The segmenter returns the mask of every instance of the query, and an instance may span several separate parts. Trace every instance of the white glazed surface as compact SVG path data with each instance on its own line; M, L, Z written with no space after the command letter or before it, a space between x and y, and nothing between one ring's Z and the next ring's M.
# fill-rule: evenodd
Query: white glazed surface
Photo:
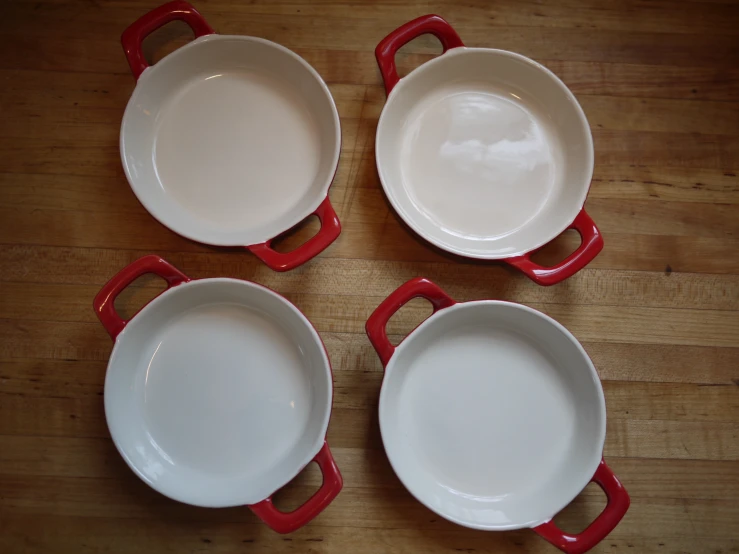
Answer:
M586 486L601 460L605 436L605 402L600 382L590 359L575 338L556 321L530 308L505 302L485 301L459 304L434 314L401 343L387 366L380 398L379 419L384 445L393 468L408 490L431 510L456 523L476 529L501 530L532 527L551 519Z
M316 209L326 196L338 162L340 146L340 127L338 113L327 86L311 66L296 54L275 43L251 37L210 35L194 40L143 72L127 107L121 129L121 156L126 174L137 197L158 220L181 235L203 243L234 246L261 243L292 227Z
M379 175L388 198L407 224L430 242L453 253L483 259L505 258L531 251L552 240L572 222L585 201L593 170L593 146L587 119L573 95L555 75L532 60L510 52L487 49L455 48L414 70L392 89L379 121L376 139L376 157Z
M111 435L120 453L136 473L153 488L174 499L199 506L216 507L252 504L262 500L291 480L318 453L324 441L331 409L332 380L329 362L321 340L307 319L291 304L272 291L252 283L229 279L211 279L188 282L162 294L135 316L117 338L108 367L105 385L105 411Z

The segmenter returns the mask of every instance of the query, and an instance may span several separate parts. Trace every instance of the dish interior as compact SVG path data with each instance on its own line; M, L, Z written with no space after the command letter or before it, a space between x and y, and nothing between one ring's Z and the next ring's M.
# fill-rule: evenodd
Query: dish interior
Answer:
M160 296L132 320L118 338L109 364L105 388L106 415L113 440L136 473L161 492L180 501L207 506L247 504L260 501L289 481L318 451L325 435L331 403L331 377L325 351L314 329L294 307L269 290L229 280L206 280L182 285Z
M125 113L121 134L121 154L129 180L139 199L159 220L179 233L204 243L243 245L265 241L294 225L316 208L325 197L337 163L340 138L338 116L329 90L311 67L291 51L269 42L251 38L212 35L193 41L144 72Z
M593 163L592 140L585 115L572 94L556 76L530 60L508 52L480 49L454 49L415 70L398 84L389 97L379 122L376 147L378 168L385 191L398 212L413 229L438 246L463 255L482 258L501 258L531 250L553 239L572 222L582 206L590 184Z
M588 483L600 460L605 432L605 409L602 390L593 366L579 344L560 326L538 312L512 304L493 302L458 304L431 317L402 343L388 365L380 399L380 423L385 447L395 471L410 491L429 508L457 523L481 529L507 529L531 526L549 519L570 502Z

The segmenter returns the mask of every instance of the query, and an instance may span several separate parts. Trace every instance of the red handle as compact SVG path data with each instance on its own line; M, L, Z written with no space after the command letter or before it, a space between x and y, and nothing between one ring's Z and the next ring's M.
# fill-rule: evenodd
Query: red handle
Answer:
M375 50L376 57L385 85L388 96L399 81L395 60L396 53L402 46L424 34L431 34L437 37L443 46L443 53L452 48L463 47L464 45L457 33L446 20L437 15L429 14L410 21L389 34L379 43Z
M320 467L323 477L323 482L319 490L301 506L292 512L286 513L280 511L273 505L271 497L249 507L261 520L278 533L290 533L309 523L325 509L341 491L343 484L342 477L329 450L328 444L325 442L314 460Z
M442 289L432 282L424 278L415 278L402 285L389 296L377 307L368 320L365 327L368 336L384 367L386 367L396 348L389 341L386 331L386 326L389 320L401 307L414 298L421 297L431 302L433 309L433 313L456 304Z
M142 50L142 44L145 37L166 24L176 20L181 20L188 24L194 32L196 38L215 32L195 8L183 0L175 0L158 7L146 14L133 23L122 33L121 40L125 54L134 77L138 80L143 71L149 67Z
M556 284L572 276L592 261L602 249L604 244L602 236L596 225L583 208L568 229L574 229L580 234L582 242L576 250L561 262L551 267L543 267L531 260L531 252L502 260L519 269L539 285L547 286Z
M248 249L272 269L276 271L288 271L310 260L321 252L337 239L341 231L341 225L328 197L327 197L311 215L315 215L320 219L321 227L317 234L293 251L285 253L278 252L271 247L272 239L263 243L247 246Z
M151 273L160 277L166 281L168 289L190 280L189 278L163 259L155 255L148 255L137 260L116 274L100 291L94 298L93 307L100 321L114 341L128 322L120 317L115 310L115 299L122 291L136 279L144 274Z
M566 534L551 521L538 526L533 529L536 533L567 554L583 554L595 546L607 536L623 518L630 505L630 499L628 494L621 483L603 459L590 482L596 482L607 495L607 504L602 513L582 532L576 535Z

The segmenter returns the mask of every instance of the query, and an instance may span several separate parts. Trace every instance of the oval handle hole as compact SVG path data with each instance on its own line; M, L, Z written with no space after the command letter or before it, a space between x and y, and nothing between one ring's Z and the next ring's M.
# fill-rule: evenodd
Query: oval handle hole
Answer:
M135 280L119 294L115 300L115 309L121 318L128 320L132 317L145 305L166 290L167 284L165 280L153 274L146 274L139 277Z
M387 326L387 330L388 338L393 346L397 346L405 337L433 313L433 309L430 302L422 298L414 298L397 311L389 320Z
M147 62L152 66L167 55L191 41L195 38L194 33L190 27L183 21L172 21L163 26L147 36L144 40L142 46L142 50Z
M290 229L281 234L272 241L271 246L274 250L283 253L291 252L303 244L318 233L321 226L319 218L315 215L311 215Z
M419 66L428 61L442 54L443 50L441 43L436 37L430 34L425 34L411 41L399 49L396 55L395 59L398 76L402 78Z
M298 508L303 504L319 489L323 482L322 473L317 463L311 462L289 483L275 493L272 497L273 504L281 511L286 512L291 512Z
M555 516L554 521L557 526L566 533L577 534L583 531L595 520L605 507L607 499L602 489L596 484L591 482L585 488L571 503Z
M551 242L547 244L532 254L531 259L536 263L544 267L552 267L566 258L578 248L582 242L580 235L575 229L568 229Z

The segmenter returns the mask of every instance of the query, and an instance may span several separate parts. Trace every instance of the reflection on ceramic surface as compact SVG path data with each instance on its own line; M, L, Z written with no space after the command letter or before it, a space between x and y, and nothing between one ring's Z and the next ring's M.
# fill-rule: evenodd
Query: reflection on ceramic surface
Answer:
M316 177L321 154L320 130L305 100L286 82L256 72L228 72L194 80L163 107L155 142L155 164L159 179L166 192L194 216L224 228L238 228L248 219L252 225L262 225L277 213L285 212L308 192Z
M164 468L159 458L156 458L147 456L147 449L142 445L138 445L136 448L136 452L145 460L141 468L142 471L150 481L156 481L160 476L164 474ZM156 443L150 438L149 444L156 449L157 449Z
M581 211L592 177L594 154L588 122L575 97L557 77L542 66L518 54L497 50L470 48L454 48L422 65L400 80L389 95L378 124L375 146L378 171L384 191L393 207L409 227L436 246L456 254L482 259L503 259L530 252L546 244L570 226Z
M478 90L470 90L470 85L446 87L427 95L409 115L401 154L403 177L415 206L432 221L450 233L469 238L489 238L511 233L531 220L546 202L559 175L562 156L550 131L539 117L512 95L478 84Z

